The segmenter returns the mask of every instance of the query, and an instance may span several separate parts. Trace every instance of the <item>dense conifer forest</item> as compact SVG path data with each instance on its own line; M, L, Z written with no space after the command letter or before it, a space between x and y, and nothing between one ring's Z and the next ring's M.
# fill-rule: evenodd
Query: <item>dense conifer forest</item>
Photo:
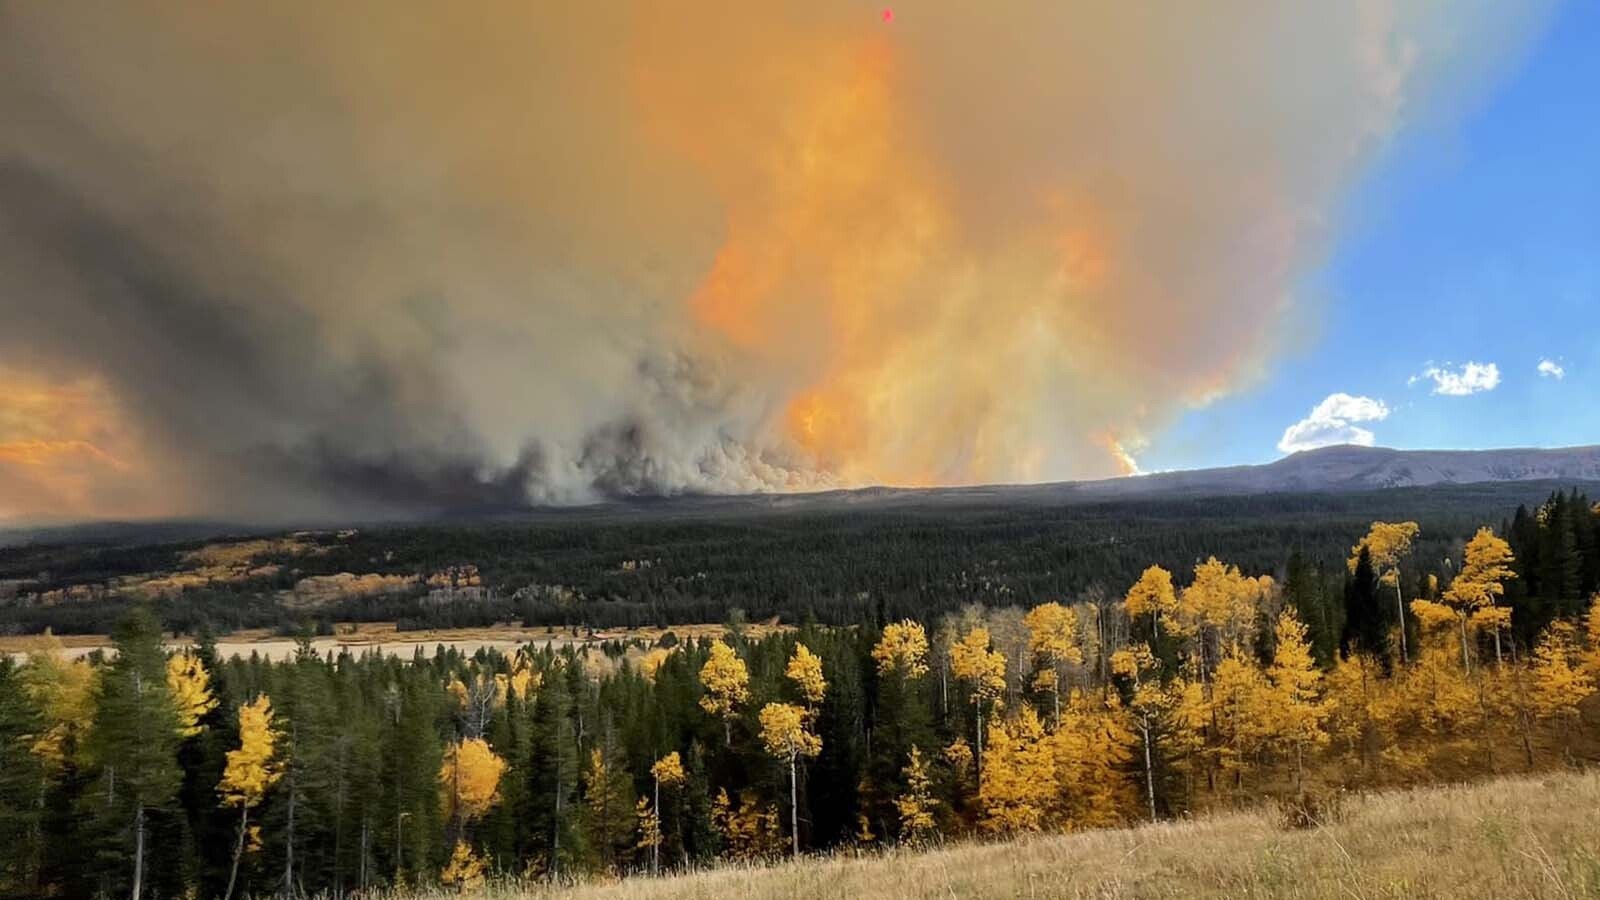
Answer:
M1314 817L1337 791L1572 766L1600 754L1595 691L1600 672L1600 508L1571 491L1453 532L1412 520L1368 521L1344 538L1308 541L1323 525L1286 507L1216 540L1240 556L1208 553L1204 534L1152 515L1145 540L1186 558L1182 564L1136 563L1119 541L1094 551L1102 573L1071 590L1047 564L1028 581L1026 561L1056 559L1027 515L978 523L942 545L1007 559L1003 584L965 581L966 597L917 607L887 591L839 609L751 602L778 571L810 571L820 584L842 585L862 542L788 528L770 545L791 547L769 573L717 597L764 612L797 613L797 627L755 628L734 611L717 638L611 641L586 647L529 645L509 654L319 655L306 639L293 659L219 658L207 635L191 650L164 647L160 601L125 602L112 633L115 651L72 660L46 644L0 668L0 895L17 897L342 896L388 886L641 873L835 848L1080 829L1166 818L1273 797ZM420 530L383 533L396 558L428 568L461 564L465 540L490 581L521 565L538 571L544 550L496 564L495 544L527 529L492 532ZM724 526L654 524L662 549ZM961 572L912 540L911 522L893 530L929 571ZM588 536L609 569L637 532ZM378 548L350 534L322 562L336 567ZM1226 517L1233 500L1188 515ZM720 571L710 550L693 564ZM874 572L913 566L883 559ZM749 558L738 571L770 571ZM1093 535L1090 515L1071 524Z
M1326 590L1337 594L1344 548L1377 519L1420 523L1412 570L1448 578L1447 562L1482 521L1510 527L1520 559L1556 560L1562 548L1539 549L1526 520L1546 498L1570 486L1545 483L1492 483L1364 492L1149 499L1063 504L988 498L824 505L703 511L667 502L619 510L535 515L522 520L385 526L315 533L298 540L239 540L231 567L217 565L216 542L144 543L126 538L92 543L40 543L0 548L0 633L106 633L132 600L146 599L170 631L272 627L287 634L344 621L399 621L401 629L520 622L530 625L613 627L720 622L735 608L754 619L851 625L866 619L931 618L973 602L1004 605L1050 598L1112 597L1151 563L1178 572L1213 554L1251 571L1283 576L1294 553ZM1538 561L1513 590L1540 589L1567 576ZM1575 520L1545 541L1571 541L1576 552L1595 542L1585 523ZM1551 589L1571 600L1595 573L1581 570L1576 580ZM313 580L365 578L340 590L307 589Z

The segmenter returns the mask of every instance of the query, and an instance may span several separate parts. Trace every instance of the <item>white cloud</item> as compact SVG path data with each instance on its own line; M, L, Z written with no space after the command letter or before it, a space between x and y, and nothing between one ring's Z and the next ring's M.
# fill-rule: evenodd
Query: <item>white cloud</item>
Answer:
M1388 417L1390 410L1381 400L1339 392L1329 395L1314 408L1307 417L1287 428L1278 444L1278 449L1285 454L1340 444L1373 445L1375 436L1372 431L1360 427L1354 423L1381 421Z
M1500 384L1500 372L1496 363L1467 362L1456 370L1430 364L1423 372L1409 379L1407 385L1412 385L1429 378L1435 384L1431 392L1436 395L1465 396L1495 389Z
M1566 374L1564 367L1557 362L1547 358L1541 360L1537 366L1537 370L1541 377L1553 378L1557 380L1563 380Z

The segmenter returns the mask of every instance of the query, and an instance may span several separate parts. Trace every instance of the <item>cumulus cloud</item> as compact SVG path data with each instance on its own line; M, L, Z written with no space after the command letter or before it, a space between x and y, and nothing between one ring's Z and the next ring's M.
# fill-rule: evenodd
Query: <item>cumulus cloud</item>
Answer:
M1407 116L1520 41L1542 14L1527 4L1401 0L1298 4L1259 0L1185 5L1158 18L1130 3L927 0L887 21L856 0L401 3L389 0L8 4L0 20L0 358L53 404L73 385L91 385L96 420L33 412L29 443L0 456L0 494L61 514L367 515L646 494L1097 477L1128 469L1127 453L1182 412L1260 378L1307 268L1324 254L1340 195Z
M1373 446L1375 433L1355 423L1382 421L1389 416L1390 410L1382 400L1340 392L1329 395L1322 401L1303 419L1286 428L1277 448L1284 454L1342 444Z
M1546 378L1553 378L1557 380L1564 379L1566 372L1564 367L1556 361L1551 359L1546 358L1540 360L1537 366L1537 371L1540 376Z
M1408 386L1425 381L1433 381L1432 394L1448 396L1466 396L1495 389L1500 384L1501 374L1496 363L1467 362L1457 368L1448 363L1441 367L1431 364L1421 372L1408 380Z

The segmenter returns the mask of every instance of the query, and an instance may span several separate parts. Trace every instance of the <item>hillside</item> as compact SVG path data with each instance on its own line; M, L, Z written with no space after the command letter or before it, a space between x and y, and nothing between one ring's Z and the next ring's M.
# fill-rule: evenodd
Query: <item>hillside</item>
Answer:
M1274 809L1207 817L1191 821L988 844L962 844L925 853L902 852L856 857L844 854L761 868L730 868L656 880L638 878L611 885L490 889L466 896L530 900L721 900L728 898L861 898L865 900L910 900L914 898L1243 898L1446 898L1479 897L1568 898L1600 896L1600 829L1595 829L1592 811L1600 808L1600 774L1504 779L1476 785L1429 788L1349 798L1338 821L1316 829L1287 830ZM452 893L407 895L422 899L458 895Z

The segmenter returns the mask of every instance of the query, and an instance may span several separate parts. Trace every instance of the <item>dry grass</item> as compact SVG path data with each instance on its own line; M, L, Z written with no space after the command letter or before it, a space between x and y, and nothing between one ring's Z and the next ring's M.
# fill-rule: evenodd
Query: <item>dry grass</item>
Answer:
M1284 830L1277 809L1212 816L1200 820L991 844L959 844L925 853L845 854L768 867L720 869L683 876L564 887L544 885L491 887L467 896L508 900L725 900L729 898L1027 898L1565 898L1600 897L1600 773L1504 779L1477 785L1432 788L1350 798L1338 823L1301 830ZM411 895L417 900L456 894Z

